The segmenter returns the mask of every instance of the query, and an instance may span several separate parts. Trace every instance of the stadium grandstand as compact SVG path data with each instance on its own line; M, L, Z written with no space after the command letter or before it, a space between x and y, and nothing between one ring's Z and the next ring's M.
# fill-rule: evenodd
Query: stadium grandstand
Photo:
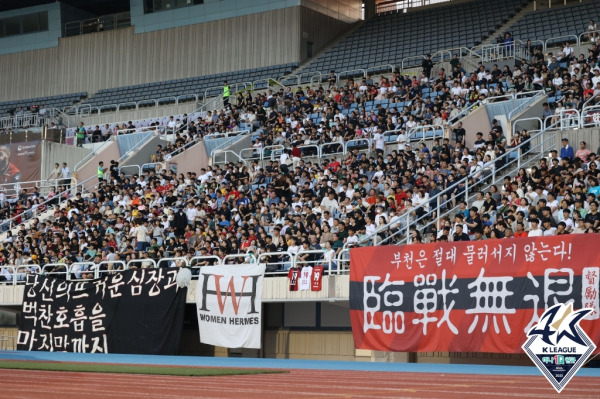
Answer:
M0 1L0 65L3 71L0 99L0 257L1 336L14 337L27 275L53 276L66 281L84 282L132 269L190 267L194 284L204 266L264 264L262 350L235 349L199 344L194 296L188 297L180 354L244 357L455 363L531 364L523 353L431 351L395 352L355 348L351 327L351 251L363 247L432 245L489 240L600 233L600 10L597 1L467 0L225 1L129 0L49 1L25 0L18 2ZM291 270L323 266L323 290L293 292ZM16 347L15 338L6 338L8 349Z

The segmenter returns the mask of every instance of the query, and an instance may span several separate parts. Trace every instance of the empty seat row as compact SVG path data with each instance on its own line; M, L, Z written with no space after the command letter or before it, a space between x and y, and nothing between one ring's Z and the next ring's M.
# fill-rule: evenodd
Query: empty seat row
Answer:
M184 96L188 100L195 99L194 95L203 96L208 89L210 94L214 95L219 93L225 79L231 85L244 83L251 84L257 81L273 78L277 79L292 72L298 65L296 62L287 64L256 68L233 72L199 76L145 84L105 89L100 90L83 103L95 107L107 106L150 99L163 99Z

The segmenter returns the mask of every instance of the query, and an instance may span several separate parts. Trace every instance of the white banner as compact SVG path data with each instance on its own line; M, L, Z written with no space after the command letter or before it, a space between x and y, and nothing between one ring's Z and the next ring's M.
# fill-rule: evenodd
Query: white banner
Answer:
M196 291L196 301L201 343L230 348L254 348L259 349L261 345L261 308L262 284L265 271L265 264L248 264L244 265L233 265L209 266L201 268Z

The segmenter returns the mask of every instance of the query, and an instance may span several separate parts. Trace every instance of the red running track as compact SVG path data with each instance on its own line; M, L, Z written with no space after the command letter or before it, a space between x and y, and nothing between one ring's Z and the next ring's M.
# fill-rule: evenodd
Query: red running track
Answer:
M582 377L575 376L559 396L542 375L535 376L478 375L350 371L292 370L288 373L276 374L205 377L192 377L69 372L10 370L0 370L0 398L70 399L121 398L155 398L159 399L182 398L290 399L355 398L437 398L441 399L468 398L570 398L599 398L600 378Z

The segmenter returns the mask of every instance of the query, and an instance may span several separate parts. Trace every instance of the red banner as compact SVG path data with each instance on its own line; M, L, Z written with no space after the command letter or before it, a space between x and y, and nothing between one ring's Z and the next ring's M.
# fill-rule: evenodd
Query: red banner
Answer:
M0 144L0 190L9 198L18 196L20 190L34 187L34 185L24 185L20 183L40 179L41 159L41 140L17 143Z
M350 255L350 301L352 328L356 348L386 351L413 352L437 351L521 353L526 334L546 309L558 303L572 302L575 309L592 308L592 312L581 322L581 326L594 342L600 342L600 309L598 296L600 271L600 236L584 234L547 237L411 245L368 247L352 249Z
M41 151L40 140L30 142L1 144L0 147L0 184L15 183L25 181L36 180L40 180Z

